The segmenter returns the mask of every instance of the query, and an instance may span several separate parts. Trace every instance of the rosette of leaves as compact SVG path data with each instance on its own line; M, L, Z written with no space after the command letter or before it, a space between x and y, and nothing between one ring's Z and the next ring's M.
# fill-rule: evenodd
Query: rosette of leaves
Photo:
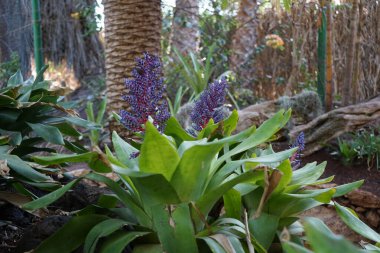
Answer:
M30 157L38 152L56 153L60 150L65 149L70 153L81 154L83 158L76 160L96 163L97 155L95 152L90 152L80 144L79 140L82 138L82 134L77 127L81 127L87 129L96 129L98 126L76 116L75 112L69 108L69 104L62 101L62 97L65 93L64 89L51 89L49 81L40 81L43 71L37 76L36 80L29 79L24 81L19 71L9 79L6 87L0 89L0 160L7 172L0 173L0 180L7 184L11 184L19 190L26 194L22 184L26 184L45 189L56 189L60 184L51 177L60 170L50 166L44 166L33 162Z
M360 186L362 181L327 189L311 189L310 187L331 181L332 177L319 180L323 172L325 164L310 163L293 172L289 158L293 155L297 148L274 153L268 144L275 139L275 135L286 123L290 116L290 111L281 111L265 122L258 128L252 127L235 135L231 135L237 124L238 116L235 110L230 117L215 124L212 119L208 123L195 137L188 134L172 116L168 121L163 135L150 121L146 122L144 139L141 145L127 143L114 132L113 137L114 154L107 148L107 157L113 171L118 175L120 180L114 181L98 173L90 173L43 197L24 205L25 209L34 210L45 207L52 203L77 183L84 178L104 183L112 190L114 194L101 196L97 205L90 206L76 213L72 219L58 231L36 248L34 253L53 252L58 247L62 253L70 252L83 245L83 252L142 252L172 253L181 252L258 252L264 253L277 244L288 252L312 252L304 247L305 240L309 243L315 243L315 233L332 233L325 230L320 231L320 223L313 221L306 223L307 237L302 237L299 233L303 228L298 221L297 214L314 207L331 202L332 197L340 196ZM355 230L372 240L378 241L378 234L367 227L348 209L336 204L337 211L345 222ZM336 243L348 244L340 236ZM135 152L140 152L139 156L132 158ZM355 246L351 245L353 250L360 250Z

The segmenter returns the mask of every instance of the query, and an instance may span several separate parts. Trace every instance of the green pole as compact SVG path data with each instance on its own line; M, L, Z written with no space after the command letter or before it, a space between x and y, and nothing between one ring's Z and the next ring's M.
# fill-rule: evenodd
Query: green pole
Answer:
M34 46L34 54L36 71L37 75L40 72L44 65L43 58L42 46L41 25L40 7L39 0L32 0L32 12L33 26ZM43 75L41 78L43 79Z
M325 107L325 96L326 74L326 49L327 43L326 22L327 24L325 6L323 5L320 7L322 8L321 12L321 25L318 30L318 47L317 51L318 65L317 86L317 91L324 107Z

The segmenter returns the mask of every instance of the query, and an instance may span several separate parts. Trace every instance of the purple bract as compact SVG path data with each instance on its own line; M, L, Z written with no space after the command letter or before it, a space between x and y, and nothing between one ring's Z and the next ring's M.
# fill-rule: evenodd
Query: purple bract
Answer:
M293 169L297 169L300 166L301 162L301 153L305 148L305 143L304 134L302 131L297 137L295 141L291 147L289 148L293 148L298 147L298 150L294 153L290 159Z
M206 126L210 119L213 119L215 123L219 122L219 121L223 120L223 106L225 99L226 92L227 86L227 82L225 78L222 78L220 81L218 80L210 84L207 89L202 92L199 98L195 103L194 108L190 116L192 121L192 126L195 130L200 131Z
M135 132L144 132L144 125L150 116L153 120L153 124L157 127L160 132L163 132L165 127L166 122L170 117L167 101L163 97L165 89L161 75L161 66L160 59L155 56L144 52L144 57L136 59L136 67L132 72L132 78L126 80L125 84L128 94L122 97L131 107L130 111L121 110L120 113L122 124L129 130Z

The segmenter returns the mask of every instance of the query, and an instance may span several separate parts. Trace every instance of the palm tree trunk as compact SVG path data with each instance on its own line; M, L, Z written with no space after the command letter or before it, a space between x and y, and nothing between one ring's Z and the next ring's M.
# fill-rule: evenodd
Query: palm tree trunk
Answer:
M176 0L176 7L174 12L173 19L171 38L171 49L176 48L183 54L190 52L195 52L198 50L200 41L199 24L199 5L198 0Z
M353 0L352 5L352 7L350 15L350 29L352 33L349 43L347 55L346 66L345 76L343 85L342 94L342 102L343 106L345 106L349 105L352 101L353 90L352 87L353 74L353 70L355 51L355 43L357 36L357 29L358 17L357 13L358 5L358 0Z
M160 51L161 17L161 7L160 0L146 0L142 1L124 0L104 0L105 27L105 40L106 46L105 50L106 68L106 81L108 97L108 113L114 112L118 114L121 109L128 109L128 105L122 100L122 95L126 93L124 84L125 78L131 77L131 72L135 65L135 59L142 56L143 52L159 55ZM110 121L110 131L117 131L122 137L127 137L129 134L124 127L114 121Z

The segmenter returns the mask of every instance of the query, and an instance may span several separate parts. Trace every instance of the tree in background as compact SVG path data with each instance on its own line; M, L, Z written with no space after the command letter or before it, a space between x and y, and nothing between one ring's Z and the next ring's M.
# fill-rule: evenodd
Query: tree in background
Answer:
M127 92L125 88L125 79L131 76L131 72L135 65L135 59L142 56L142 52L148 52L156 55L160 55L161 11L161 5L160 0L146 0L142 1L124 0L104 0L105 30L106 83L108 96L108 113L114 112L119 113L121 109L128 109L128 105L126 105L121 96ZM124 127L114 121L110 121L110 131L114 130L124 137L129 136Z
M230 59L230 66L233 71L239 76L244 83L241 84L246 87L251 81L253 74L253 70L247 66L250 62L255 52L256 48L256 22L257 0L241 0L237 17L237 21L238 23L236 32L233 36L232 45L232 53Z
M176 48L183 54L190 52L194 52L198 51L200 41L199 22L199 0L176 0L176 6L174 11L172 27L171 40L171 49Z

